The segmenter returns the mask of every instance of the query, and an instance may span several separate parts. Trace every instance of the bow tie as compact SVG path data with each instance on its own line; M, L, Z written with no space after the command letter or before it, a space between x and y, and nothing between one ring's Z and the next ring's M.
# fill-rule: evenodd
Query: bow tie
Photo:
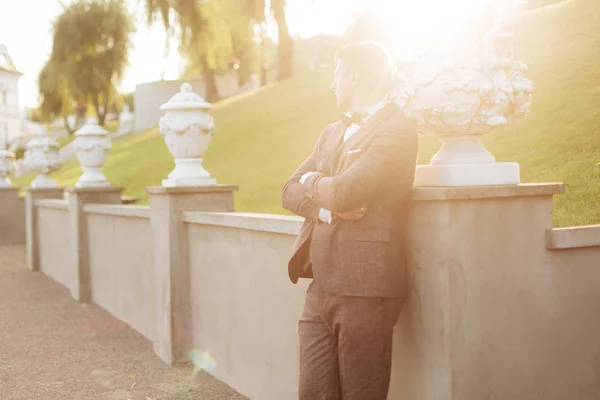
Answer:
M364 124L364 120L368 115L367 113L363 111L358 111L360 112L356 112L349 114L351 115L345 114L343 114L341 118L342 122L348 127L353 124L360 125Z

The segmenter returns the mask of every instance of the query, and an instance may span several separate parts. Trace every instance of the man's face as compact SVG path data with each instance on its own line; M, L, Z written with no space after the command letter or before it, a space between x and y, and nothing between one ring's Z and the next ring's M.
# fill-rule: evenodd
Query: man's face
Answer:
M342 112L346 112L351 111L350 108L354 94L355 85L356 85L354 74L345 67L342 60L338 60L331 88L336 97L338 109Z

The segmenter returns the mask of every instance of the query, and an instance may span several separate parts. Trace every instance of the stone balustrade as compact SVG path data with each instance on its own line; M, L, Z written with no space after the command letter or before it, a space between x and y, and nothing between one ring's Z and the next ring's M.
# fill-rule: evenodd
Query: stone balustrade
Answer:
M512 37L501 30L483 49L492 67L460 71L477 84L456 95L457 110L476 109L483 113L477 116L449 115L447 121L436 113L425 115L423 109L447 109L449 99L433 96L441 90L444 78L423 89L420 79L406 79L397 99L420 119L422 127L433 127L445 144L429 165L418 169L408 233L408 261L411 291L396 326L390 399L596 399L600 391L597 380L600 327L597 311L600 304L600 226L554 229L552 225L552 198L566 189L559 183L521 184L516 163L499 163L481 146L482 135L526 112L531 89L523 66L506 54L493 53ZM307 281L294 285L288 281L287 264L302 218L234 212L235 185L219 184L201 164L214 130L211 107L186 84L161 109L166 113L159 121L160 131L175 160L175 168L160 186L148 188L151 206L123 206L122 188L112 187L101 171L111 146L105 131L92 122L80 129L75 147L84 171L75 188L30 187L23 202L17 187L0 188L1 202L17 212L0 209L0 243L26 242L29 269L44 273L69 289L76 301L96 303L149 339L158 357L171 364L190 360L198 352L209 353L217 362L209 372L253 400L296 399L298 372L297 322L302 309ZM473 130L458 134L450 129L455 121L463 121Z
M70 188L65 196L57 189L30 189L27 193L28 258L32 270L39 270L69 289L76 300L95 302L151 340L157 355L170 364L188 360L192 352L209 352L217 363L211 374L253 399L295 398L298 367L296 327L301 312L307 280L295 286L288 281L286 264L302 221L299 217L233 212L233 186L217 185L200 187L151 187L151 206L118 205L120 188ZM427 399L482 398L491 391L499 398L533 398L542 392L545 399L594 398L594 377L586 372L595 369L596 359L589 350L600 347L600 323L595 316L600 298L596 290L600 282L600 226L552 229L552 197L566 189L559 183L476 188L415 188L409 233L409 264L412 290L396 327L390 399Z

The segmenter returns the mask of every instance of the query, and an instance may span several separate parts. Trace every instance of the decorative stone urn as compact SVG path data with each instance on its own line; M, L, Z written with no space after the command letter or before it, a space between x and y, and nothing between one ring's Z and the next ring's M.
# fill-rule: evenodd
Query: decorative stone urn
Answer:
M59 186L53 179L48 176L51 173L60 169L62 165L59 154L60 145L57 141L49 137L39 137L31 140L27 145L27 150L24 156L24 165L27 170L38 173L38 175L31 184L31 188L55 188Z
M79 188L92 187L104 187L111 186L102 172L108 153L111 148L111 142L108 136L108 132L100 126L94 121L88 121L82 128L75 132L76 139L74 144L77 158L82 168L83 172L75 186Z
M12 187L12 182L10 178L16 169L16 165L15 154L8 150L2 149L0 152L0 187Z
M512 162L496 162L495 157L485 149L482 142L484 135L494 129L506 126L519 117L528 113L534 86L527 76L527 68L524 63L513 59L512 52L513 35L507 29L512 10L501 0L491 0L488 19L482 36L472 36L483 39L464 42L465 48L447 51L445 55L431 54L400 70L397 76L396 101L417 122L420 133L438 136L442 148L432 158L429 165L418 166L415 178L415 186L469 186L518 184L520 180L519 164Z
M216 179L212 178L202 165L203 157L210 143L214 128L214 121L210 112L212 105L206 102L203 98L192 91L192 86L188 83L183 83L179 93L175 95L165 104L160 107L160 111L165 111L165 115L160 120L159 124L161 133L169 150L175 159L175 168L161 184L165 187L192 186L210 186L218 184Z

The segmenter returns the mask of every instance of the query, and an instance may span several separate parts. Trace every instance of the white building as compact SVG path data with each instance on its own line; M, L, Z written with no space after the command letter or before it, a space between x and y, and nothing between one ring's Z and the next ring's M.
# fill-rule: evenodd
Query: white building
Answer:
M18 86L19 80L22 75L16 68L5 46L0 43L0 142L3 146L7 139L10 144L21 135L21 115L19 106L18 91Z

